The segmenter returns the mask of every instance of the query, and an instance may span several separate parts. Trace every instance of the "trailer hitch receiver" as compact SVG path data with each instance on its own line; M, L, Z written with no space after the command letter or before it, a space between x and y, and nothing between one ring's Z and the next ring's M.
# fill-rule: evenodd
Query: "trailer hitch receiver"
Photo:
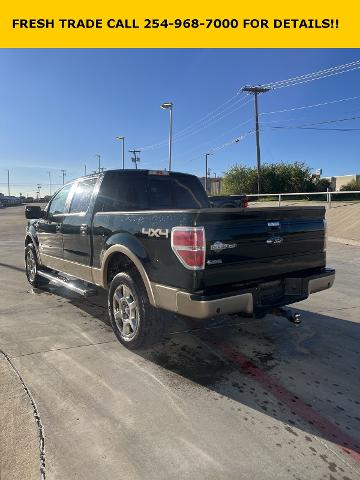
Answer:
M296 313L289 309L279 308L275 308L271 313L275 314L274 315L286 318L287 320L296 325L300 324L301 323L300 314Z

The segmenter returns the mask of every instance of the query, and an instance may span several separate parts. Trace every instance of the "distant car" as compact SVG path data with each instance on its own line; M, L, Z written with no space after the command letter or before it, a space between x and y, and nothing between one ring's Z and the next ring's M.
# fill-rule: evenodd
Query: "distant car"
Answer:
M0 209L3 208L5 208L5 203L4 205L1 201L0 204Z
M222 195L220 196L209 196L209 200L213 208L248 208L248 197L245 195Z

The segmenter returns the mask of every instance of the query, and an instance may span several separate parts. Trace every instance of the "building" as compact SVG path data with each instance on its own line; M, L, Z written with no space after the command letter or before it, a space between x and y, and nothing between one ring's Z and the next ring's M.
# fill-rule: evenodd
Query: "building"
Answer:
M334 177L336 178L336 191L340 191L342 187L346 185L351 182L360 182L360 175L356 174L351 174L353 175L346 175Z
M341 188L351 182L359 182L360 184L360 175L358 174L352 174L348 175L337 176L327 177L321 177L330 181L330 187L332 191L341 191Z
M220 195L221 192L222 178L218 177L208 177L207 182L207 194L210 195ZM199 177L200 182L201 182L205 189L205 177Z

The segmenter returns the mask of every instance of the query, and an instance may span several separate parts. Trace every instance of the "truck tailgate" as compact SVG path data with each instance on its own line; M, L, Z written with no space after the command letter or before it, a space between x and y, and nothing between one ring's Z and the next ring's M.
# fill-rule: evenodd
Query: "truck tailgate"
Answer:
M196 219L196 225L205 227L206 237L206 266L203 277L203 286L206 287L246 281L325 266L324 237L325 233L324 222L325 211L324 207L284 207L280 208L223 209L203 210Z

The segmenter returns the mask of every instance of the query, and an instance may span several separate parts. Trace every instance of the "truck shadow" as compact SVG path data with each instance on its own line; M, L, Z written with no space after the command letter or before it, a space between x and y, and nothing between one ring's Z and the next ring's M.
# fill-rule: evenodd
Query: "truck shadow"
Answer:
M356 461L360 461L360 324L331 316L295 309L302 317L303 323L297 327L283 319L269 315L261 320L245 319L237 316L217 317L205 323L199 323L172 315L168 315L167 339L156 347L135 354L157 366L156 375L171 389L187 391L197 386L207 389L217 401L221 396L232 403L232 408L247 422L260 422L257 411L278 421L272 425L264 421L264 429L284 428L296 437L302 434L313 452L317 456L313 435L338 445L349 456L359 455ZM105 292L88 300L56 289L56 293L66 297L70 303L108 325Z
M337 444L349 455L360 454L360 341L360 329L357 323L298 309L303 318L303 323L296 327L285 320L270 315L259 321L239 317L215 319L207 327L193 330L194 323L190 321L190 331L185 334L170 335L170 341L159 348L140 354L144 357L170 372L170 379L184 379L200 385L234 401L241 406L238 413L251 420L255 409L282 422L295 437L302 430L310 446L311 437L305 434L310 433ZM247 411L240 413L245 406Z

